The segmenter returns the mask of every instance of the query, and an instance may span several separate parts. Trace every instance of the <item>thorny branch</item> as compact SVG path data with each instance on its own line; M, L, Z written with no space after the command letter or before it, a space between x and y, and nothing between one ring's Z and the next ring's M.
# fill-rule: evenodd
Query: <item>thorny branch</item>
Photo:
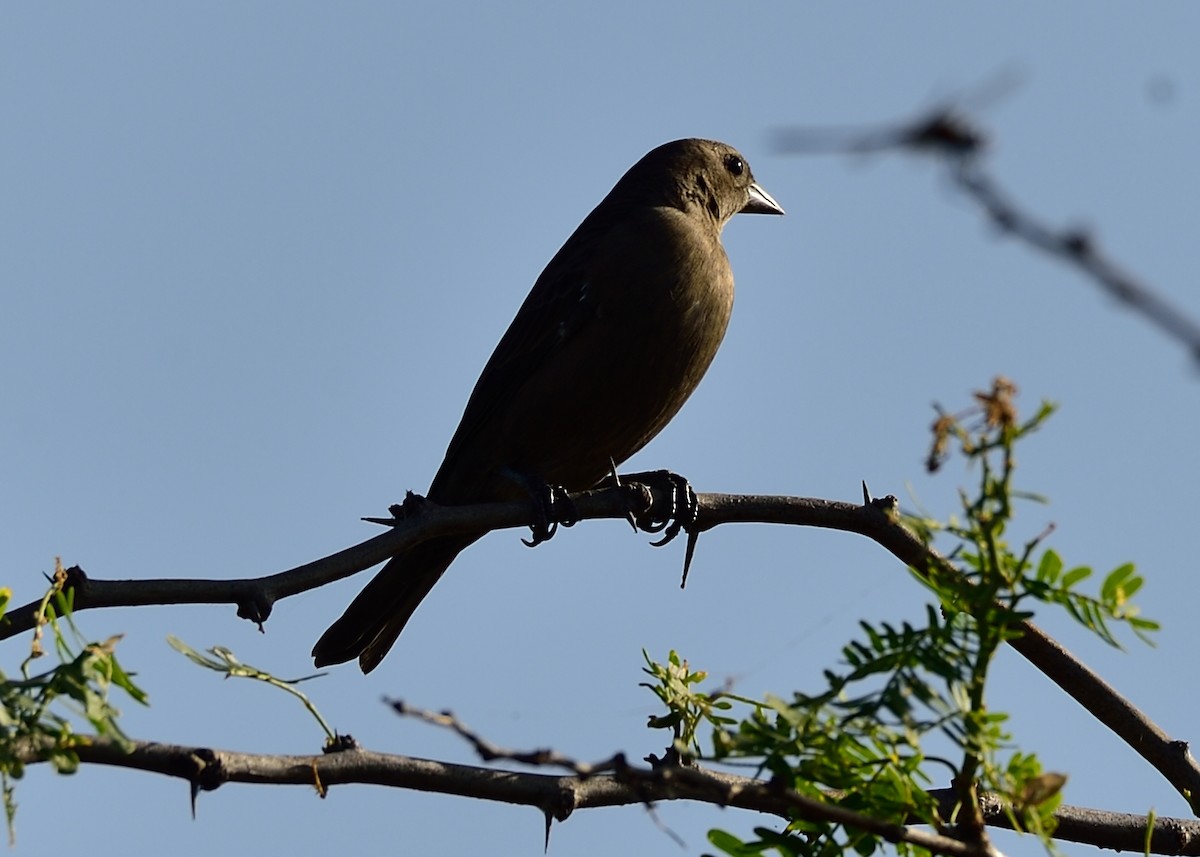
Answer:
M669 800L688 800L744 809L786 818L803 811L803 802L771 782L692 767L672 766L656 770L625 765L624 774L556 775L489 769L356 749L316 755L267 755L137 740L131 752L108 738L79 736L76 751L81 762L158 773L188 782L192 795L231 783L308 786L323 797L333 785L371 784L468 797L539 808L546 817L563 821L576 809L636 805ZM1063 805L1057 812L1057 839L1137 852L1144 850L1147 817ZM1151 840L1151 853L1200 855L1200 822L1185 819L1157 817ZM937 849L946 838L893 825L896 841L909 841L940 853L970 855L979 853L960 843L950 850ZM1007 816L998 801L985 795L982 803L988 824L1008 828ZM30 745L22 753L25 764L42 762L41 748ZM822 811L837 808L815 802ZM954 799L949 790L944 790L946 799Z
M74 609L171 603L236 603L243 617L246 604L266 606L254 619L264 622L273 602L366 569L419 542L434 536L525 526L536 516L531 503L517 502L441 508L426 501L417 512L398 521L388 532L322 559L266 577L224 581L177 579L105 581L88 578L78 566L68 569L66 586L74 586ZM1032 622L1023 623L1023 636L1010 641L1011 646L1148 761L1197 811L1200 807L1200 768L1184 741L1173 739L1143 712ZM698 493L698 507L690 538L726 523L768 523L819 527L861 534L877 542L908 566L922 573L936 566L947 574L956 571L949 561L923 543L896 519L894 498L869 499L860 504L812 498ZM580 519L627 518L632 506L635 512L667 508L675 501L667 492L628 482L621 487L571 494ZM10 611L0 632L0 640L33 627L39 601Z

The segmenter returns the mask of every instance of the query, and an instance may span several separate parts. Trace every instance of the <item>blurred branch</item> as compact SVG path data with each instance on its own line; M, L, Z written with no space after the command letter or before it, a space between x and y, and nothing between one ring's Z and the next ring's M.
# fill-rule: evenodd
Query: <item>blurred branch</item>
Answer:
M627 765L620 755L612 757L614 772L601 775L551 775L468 766L355 749L316 755L275 755L247 753L136 740L130 752L112 739L79 735L76 750L81 763L113 766L161 774L188 782L194 796L229 783L308 786L323 797L331 785L368 784L469 797L539 808L548 819L565 820L577 809L637 805L666 800L684 800L750 810L786 818L794 817L799 808L812 802L820 812L837 811L839 817L856 815L782 789L766 781L691 767L644 768ZM1065 806L1056 811L1058 839L1135 852L1144 851L1148 817ZM1200 855L1200 822L1185 819L1157 817L1150 842L1150 853ZM888 834L941 854L977 855L970 846L919 830L886 824ZM1003 805L984 796L984 812L989 825L1010 827ZM30 745L23 754L26 765L40 762L43 748ZM936 790L934 796L954 800L950 790ZM872 820L859 818L849 823L865 825Z
M954 107L942 105L908 122L865 129L779 129L775 135L775 147L783 153L828 153L867 154L888 151L907 151L930 154L944 162L956 187L977 204L999 230L1076 268L1105 291L1187 348L1193 360L1200 364L1200 323L1135 275L1129 273L1107 255L1092 235L1079 228L1056 228L1020 206L985 169L984 163L989 136Z
M427 501L412 507L384 534L319 560L268 577L233 580L173 579L137 580L99 580L88 577L78 566L67 569L65 587L74 587L73 609L177 603L236 603L239 615L263 622L275 601L370 568L421 541L437 536L525 526L537 517L532 502L520 502L440 507ZM918 573L958 573L957 568L896 520L896 499L890 496L857 504L813 498L698 493L698 513L688 539L724 523L763 523L818 527L856 533L872 539ZM1023 622L1023 636L1010 641L1011 646L1146 759L1197 809L1200 804L1200 768L1183 741L1173 740L1146 715L1036 625ZM631 513L641 518L663 519L675 505L670 492L630 481L619 487L570 494L579 519L626 519ZM8 612L0 640L33 627L40 600Z

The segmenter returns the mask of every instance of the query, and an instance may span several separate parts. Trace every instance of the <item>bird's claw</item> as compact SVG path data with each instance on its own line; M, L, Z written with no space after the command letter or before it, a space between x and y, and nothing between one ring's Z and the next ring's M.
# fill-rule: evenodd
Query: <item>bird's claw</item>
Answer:
M577 523L579 519L577 508L564 487L544 484L530 489L537 509L537 516L530 526L532 538L521 540L528 547L534 547L551 539L555 534L559 525L570 527Z
M668 505L662 510L648 509L633 515L632 521L637 529L653 534L664 533L661 539L651 542L651 546L660 547L672 542L682 531L691 531L699 516L699 504L696 494L687 479L675 473L664 470L624 475L625 483L636 482L658 489L668 498Z

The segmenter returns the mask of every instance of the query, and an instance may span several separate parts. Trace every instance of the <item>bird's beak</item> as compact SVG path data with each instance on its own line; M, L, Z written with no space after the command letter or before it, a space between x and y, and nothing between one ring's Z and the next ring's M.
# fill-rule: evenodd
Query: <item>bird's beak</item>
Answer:
M740 213L751 213L781 215L785 213L781 206L774 200L768 192L756 183L752 183L749 187L749 199L745 206L741 209Z

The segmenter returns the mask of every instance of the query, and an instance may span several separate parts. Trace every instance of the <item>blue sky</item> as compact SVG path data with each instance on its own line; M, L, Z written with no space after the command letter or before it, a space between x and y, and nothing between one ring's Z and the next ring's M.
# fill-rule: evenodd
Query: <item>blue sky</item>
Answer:
M1189 497L1200 411L1196 372L1183 351L1069 270L995 234L931 163L903 156L799 158L772 151L772 128L897 120L1009 70L1023 83L982 116L994 135L991 169L1023 203L1053 222L1090 227L1111 254L1195 316L1200 124L1199 8L1190 4L639 4L614 1L592 9L521 3L452 10L442 5L277 3L8 5L0 12L0 162L0 351L6 406L0 410L0 509L8 583L22 602L35 596L56 555L98 577L239 576L276 572L373 535L359 519L428 486L479 370L542 266L628 166L659 142L692 135L736 144L789 216L735 219L724 235L739 286L732 327L711 371L683 412L630 466L682 471L700 489L857 499L859 482L946 515L971 476L955 466L933 478L922 471L934 400L955 408L999 372L1017 380L1027 412L1046 397L1063 409L1021 454L1020 483L1054 502L1021 510L1014 541L1056 524L1052 543L1070 563L1108 569L1133 559L1149 580L1140 602L1165 628L1155 649L1107 650L1055 615L1043 623L1178 738L1194 738L1194 515ZM378 702L383 694L454 711L499 744L548 746L584 759L661 750L644 723L654 700L637 685L643 647L661 659L671 647L748 696L812 686L862 619L918 616L923 596L889 554L859 537L814 530L728 526L703 537L687 592L677 590L682 546L655 551L619 521L579 526L532 552L501 532L467 551L418 612L390 658L367 679L348 666L307 687L332 724L376 750L473 763L467 746L424 725L398 721ZM339 788L321 803L301 789L230 786L202 797L193 823L184 783L100 768L66 779L37 768L19 784L18 853L38 853L49 830L64 854L118 835L125 851L181 854L468 852L539 853L543 826L535 810L368 787ZM199 647L220 644L281 675L305 674L312 643L366 578L279 603L264 636L224 607L147 608L80 614L90 637L125 632L120 653L152 695L148 710L127 705L126 730L138 737L263 752L314 752L321 736L286 696L197 671L164 644L170 632ZM1186 808L1156 774L1014 654L1001 657L992 705L1012 712L1017 742L1070 776L1068 802L1181 816ZM551 854L680 853L644 811L630 809L581 812L552 833ZM660 819L700 854L711 825L746 833L760 818L666 805ZM14 671L26 644L11 640L6 671Z

